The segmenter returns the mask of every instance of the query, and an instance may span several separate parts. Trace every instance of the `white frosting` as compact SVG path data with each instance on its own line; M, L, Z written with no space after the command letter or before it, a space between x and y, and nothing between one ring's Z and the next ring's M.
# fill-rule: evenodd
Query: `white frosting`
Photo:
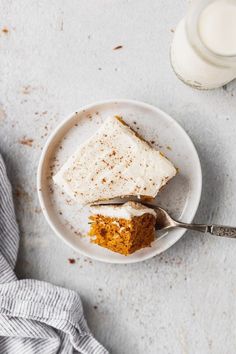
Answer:
M161 187L176 174L176 170L171 162L141 139L127 126L114 117L110 117L104 123L94 136L81 145L62 167L58 173L53 178L56 183L72 198L83 204L91 203L101 200L130 195L139 195L155 197Z
M147 207L141 204L134 202L129 202L119 205L95 205L90 207L90 211L94 214L101 215L114 218L131 219L134 217L138 217L143 215L146 214L150 214L156 217L156 213L154 209L150 208Z

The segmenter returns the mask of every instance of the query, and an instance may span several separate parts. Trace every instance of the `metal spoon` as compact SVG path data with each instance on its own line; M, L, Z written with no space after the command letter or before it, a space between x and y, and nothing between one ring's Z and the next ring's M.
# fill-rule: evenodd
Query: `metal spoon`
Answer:
M153 206L152 205L153 209L157 212L157 218L156 229L159 230L167 231L173 228L183 228L191 230L198 231L204 233L210 233L211 235L232 238L236 238L236 227L225 226L223 225L219 225L211 224L213 225L201 224L192 224L194 223L189 224L177 221L172 218L167 212L167 211L159 207Z
M174 228L183 228L191 230L198 231L204 233L209 233L212 235L216 236L232 238L236 238L236 227L232 227L228 226L211 224L213 225L201 224L192 224L194 223L189 224L181 222L175 220L168 214L166 210L153 204L148 203L141 201L142 204L148 207L154 209L157 213L156 230L167 231ZM111 201L103 202L98 205L120 205L125 203L123 202L118 202L114 203Z

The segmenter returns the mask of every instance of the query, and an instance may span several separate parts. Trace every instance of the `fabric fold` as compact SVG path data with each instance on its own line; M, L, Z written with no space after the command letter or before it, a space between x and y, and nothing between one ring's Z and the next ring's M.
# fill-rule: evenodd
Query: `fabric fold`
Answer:
M83 308L79 295L74 291L52 285L48 283L31 279L18 280L14 272L18 249L19 241L19 232L14 210L11 187L8 180L4 163L0 155L0 353L9 354L16 354L20 353L29 354L79 353L84 354L108 354L108 352L92 335L88 327L83 314Z

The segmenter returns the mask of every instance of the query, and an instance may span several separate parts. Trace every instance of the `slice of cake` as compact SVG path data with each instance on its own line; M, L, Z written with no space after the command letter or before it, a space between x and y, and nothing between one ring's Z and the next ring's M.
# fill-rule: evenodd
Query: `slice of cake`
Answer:
M156 219L156 214L154 210L139 203L131 202L127 202L127 203L115 206L116 205L109 205L103 206L99 205L91 207L92 216L90 217L91 225L89 234L91 237L93 243L124 255L129 255L142 248L150 246L154 240Z
M72 198L83 204L93 203L97 201L126 196L130 195L154 198L162 186L163 186L176 174L176 170L172 163L159 152L142 139L118 117L109 117L103 124L94 136L93 136L80 146L77 151L73 154L54 177L54 181Z

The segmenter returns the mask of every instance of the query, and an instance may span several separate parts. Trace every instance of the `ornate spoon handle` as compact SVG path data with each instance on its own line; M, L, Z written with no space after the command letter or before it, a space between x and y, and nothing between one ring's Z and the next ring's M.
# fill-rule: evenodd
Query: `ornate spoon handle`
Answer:
M232 238L236 238L236 227L225 226L221 225L217 225L193 224L189 224L178 222L176 222L175 226L184 228L205 233L209 233L215 236L225 237Z
M212 225L207 227L209 228L208 232L209 232L213 235L223 237L236 238L236 227L225 226L221 225Z

